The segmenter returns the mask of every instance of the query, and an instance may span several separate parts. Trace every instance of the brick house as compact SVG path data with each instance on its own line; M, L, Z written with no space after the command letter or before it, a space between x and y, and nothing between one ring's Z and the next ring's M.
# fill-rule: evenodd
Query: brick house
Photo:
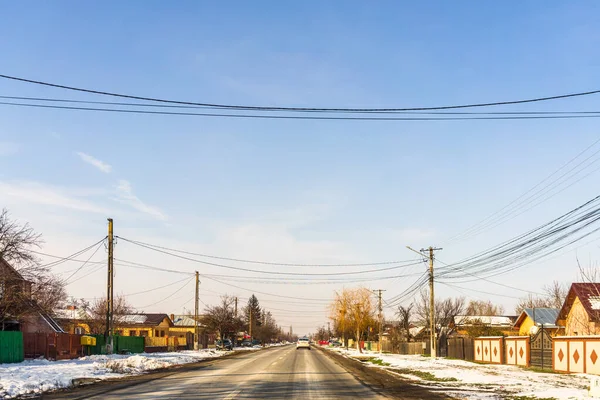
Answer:
M53 333L63 333L61 326L32 299L32 282L27 280L11 265L4 258L0 257L0 330L11 331L21 331L25 333L34 333L38 332Z

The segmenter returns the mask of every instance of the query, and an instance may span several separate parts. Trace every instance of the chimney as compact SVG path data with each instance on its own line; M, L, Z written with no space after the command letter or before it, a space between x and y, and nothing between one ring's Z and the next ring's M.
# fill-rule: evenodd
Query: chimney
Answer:
M170 318L172 322L175 322L174 314L170 314Z

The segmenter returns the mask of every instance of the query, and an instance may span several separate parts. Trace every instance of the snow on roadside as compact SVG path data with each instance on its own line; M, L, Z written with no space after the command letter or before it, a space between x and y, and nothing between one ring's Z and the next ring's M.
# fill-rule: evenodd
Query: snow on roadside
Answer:
M418 384L438 389L443 388L447 394L462 399L500 399L509 396L530 396L536 398L575 399L590 399L588 392L591 375L578 374L572 375L549 373L540 373L514 366L504 365L479 364L466 361L441 358L433 359L417 355L379 354L375 352L366 351L363 355L379 359L389 366L370 363L365 364L378 368L386 368L392 372L396 371L404 377L415 380ZM349 357L356 357L360 355L357 350L347 350L340 348L328 348ZM434 378L423 377L424 373L432 374Z
M140 374L148 371L177 365L190 363L210 358L220 357L231 352L227 351L218 351L211 349L196 351L188 351L165 353L145 353L133 355L96 355L72 360L50 361L43 359L26 361L15 364L0 364L0 398L11 398L22 395L39 393L72 386L74 379L83 379L102 380Z

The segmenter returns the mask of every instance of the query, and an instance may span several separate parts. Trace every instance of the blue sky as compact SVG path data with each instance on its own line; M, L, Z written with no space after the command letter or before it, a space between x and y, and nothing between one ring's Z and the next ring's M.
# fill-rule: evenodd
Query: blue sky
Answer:
M113 216L117 235L211 254L267 260L309 263L401 260L413 258L404 246L444 245L442 260L452 262L489 247L552 218L596 195L596 173L508 223L463 242L443 244L452 236L493 213L543 179L597 139L596 120L385 122L262 120L106 114L0 106L0 204L44 234L46 253L67 255L94 242L105 234L107 217ZM303 2L213 3L188 1L170 7L158 1L25 3L4 3L0 28L1 73L100 90L158 97L231 104L340 107L382 107L427 106L525 98L598 89L600 31L598 2L570 4L556 1L506 4L471 2ZM565 252L562 257L499 277L496 281L537 289L553 280L573 280L575 252ZM181 277L125 268L117 273L117 288L125 294L176 281ZM122 242L116 247L122 258L191 271L224 272L147 252ZM111 100L1 79L0 95ZM329 297L336 286L247 285L260 291L304 297ZM501 110L598 110L598 96L509 108ZM326 322L324 306L305 306L309 315L273 313L283 324L294 323L302 332ZM74 297L102 296L105 276L99 271L68 287ZM150 311L179 312L194 292L191 285ZM206 281L204 303L215 303L217 292L245 296L249 293ZM169 295L178 285L130 299L138 307ZM597 243L577 250L585 261L596 261ZM412 283L409 279L388 283L389 298ZM515 300L472 293L473 298L489 298L512 310ZM506 288L478 283L479 290L506 294ZM85 162L79 152L101 161L100 168ZM447 287L439 286L440 296L461 295ZM258 297L265 305L277 308L268 296ZM57 271L77 268L78 263L57 267Z

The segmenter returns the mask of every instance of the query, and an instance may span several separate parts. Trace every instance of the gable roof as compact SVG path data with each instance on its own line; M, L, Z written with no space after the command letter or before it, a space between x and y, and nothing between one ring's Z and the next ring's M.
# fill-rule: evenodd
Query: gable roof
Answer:
M132 314L121 316L120 319L119 325L135 325L152 326L156 326L163 322L166 317L170 325L168 326L173 326L173 323L167 314L161 313L142 313L138 314Z
M193 317L186 315L174 315L173 323L175 327L193 327L195 326L195 322ZM197 326L204 326L199 322L200 321L196 322Z
M597 322L600 321L600 283L572 283L564 303L557 317L556 322L557 325L563 325L566 323L566 319L575 300L575 298L579 298L583 306L591 321Z
M54 312L55 318L59 319L68 320L85 320L91 318L89 314L82 308L75 308L71 309L55 309Z
M521 313L514 324L514 328L519 328L524 321L528 317L535 322L533 324L539 325L543 324L544 326L549 328L553 328L557 327L555 324L560 310L556 308L525 308Z
M19 279L25 281L25 279L12 265L1 256L0 257L0 265L8 270Z

